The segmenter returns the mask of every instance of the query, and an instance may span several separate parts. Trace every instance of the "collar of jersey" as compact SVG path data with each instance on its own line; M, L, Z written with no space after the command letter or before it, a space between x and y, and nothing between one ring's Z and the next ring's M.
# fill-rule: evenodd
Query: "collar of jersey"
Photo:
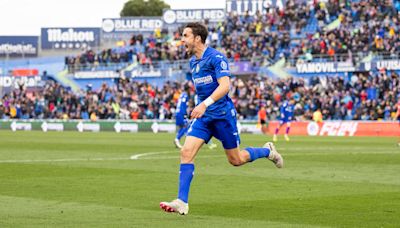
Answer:
M205 54L208 49L208 48L207 44L202 54L201 59L203 58Z
M202 54L201 58L198 59L197 58L194 54L193 56L193 60L196 62L202 60L200 59L204 59L203 58L205 54L208 49L208 46L206 46Z

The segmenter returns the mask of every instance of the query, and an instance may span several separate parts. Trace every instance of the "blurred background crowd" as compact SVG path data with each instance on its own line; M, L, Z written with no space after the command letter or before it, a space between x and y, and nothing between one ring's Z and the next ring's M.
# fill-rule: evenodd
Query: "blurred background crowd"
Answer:
M356 62L372 53L383 58L398 58L400 51L399 31L400 27L400 1L341 1L331 0L311 3L288 0L284 8L269 10L267 14L243 15L229 14L224 22L216 24L208 24L209 30L207 44L222 51L230 61L236 62L245 60L260 65L270 64L283 57L290 66L299 62L322 61L345 61ZM301 78L294 77L282 78L272 78L267 75L261 75L243 78L233 76L231 92L240 119L255 120L260 107L265 106L268 120L275 120L279 114L279 107L283 101L292 98L296 100L295 115L296 120L310 120L316 111L321 112L324 120L390 120L395 118L396 104L400 97L400 88L399 75L393 71L380 70L366 73L354 73L348 78L325 76ZM112 86L105 84L98 90L88 90L75 93L53 81L48 81L41 92L28 91L22 87L7 94L0 99L0 118L22 118L93 119L173 119L177 100L185 83L190 83L193 97L194 91L190 82L176 82L168 81L162 86L156 87L148 83L121 78ZM90 69L111 64L128 64L134 62L151 65L158 61L175 61L187 58L184 48L180 42L181 30L171 35L164 31L158 30L149 35L135 34L124 44L98 52L87 50L79 55L65 57L65 63L70 72L82 67Z
M400 89L399 75L393 72L388 76L384 71L376 74L366 73L355 74L347 81L340 77L313 77L308 79L300 78L293 78L274 80L270 78L255 77L247 80L233 78L230 94L238 112L240 119L257 120L257 113L261 106L266 107L268 120L275 120L279 114L279 108L283 101L294 98L296 102L295 111L295 119L300 120L311 120L314 112L318 110L322 112L324 120L390 120L395 118L396 104L399 99ZM167 82L161 87L155 87L145 82L138 82L125 79L120 81L111 87L105 84L97 91L87 90L77 94L53 81L48 81L40 93L30 92L22 88L5 95L0 101L0 117L4 119L11 118L20 118L24 119L35 118L80 119L174 119L176 104L183 87L187 83L191 86L192 90L191 96L194 97L194 88L191 83Z

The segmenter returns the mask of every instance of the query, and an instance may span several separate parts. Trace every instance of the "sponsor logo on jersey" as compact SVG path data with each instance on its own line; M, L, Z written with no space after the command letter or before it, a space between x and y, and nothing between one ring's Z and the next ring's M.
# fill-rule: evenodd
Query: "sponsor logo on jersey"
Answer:
M209 75L207 76L194 79L194 83L197 85L205 84L209 84L213 82L213 79L211 75Z

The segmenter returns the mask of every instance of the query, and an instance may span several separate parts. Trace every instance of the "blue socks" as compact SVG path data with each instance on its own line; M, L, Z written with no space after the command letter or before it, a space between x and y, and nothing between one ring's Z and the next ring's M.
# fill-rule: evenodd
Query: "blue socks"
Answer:
M179 185L178 199L179 199L185 202L186 203L188 202L188 198L190 186L193 177L194 171L194 164L187 163L185 164L181 164L180 166Z
M253 148L249 147L244 149L249 153L250 157L250 162L251 162L259 158L268 157L270 153L270 150L267 148Z
M179 185L178 198L186 203L188 203L188 198L191 181L192 181L194 173L194 168L195 168L194 164L188 163L187 163L180 164L180 166ZM249 147L245 149L249 154L250 156L250 162L251 162L259 158L269 157L270 151L268 148L253 148Z

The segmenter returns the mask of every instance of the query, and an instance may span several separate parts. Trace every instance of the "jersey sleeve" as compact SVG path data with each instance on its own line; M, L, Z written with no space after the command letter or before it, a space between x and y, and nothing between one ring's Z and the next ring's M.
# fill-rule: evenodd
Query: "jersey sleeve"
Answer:
M285 116L285 111L286 105L284 102L280 107L280 112L283 118L284 114Z
M195 58L193 57L192 56L189 60L189 64L190 72L193 73L193 69Z
M192 62L193 62L191 58L189 61L189 68L191 69L189 69L192 74L192 69L193 65Z
M226 76L230 77L231 75L229 68L229 65L227 59L223 56L219 54L213 57L212 62L213 66L214 66L216 78L218 79L222 77Z

